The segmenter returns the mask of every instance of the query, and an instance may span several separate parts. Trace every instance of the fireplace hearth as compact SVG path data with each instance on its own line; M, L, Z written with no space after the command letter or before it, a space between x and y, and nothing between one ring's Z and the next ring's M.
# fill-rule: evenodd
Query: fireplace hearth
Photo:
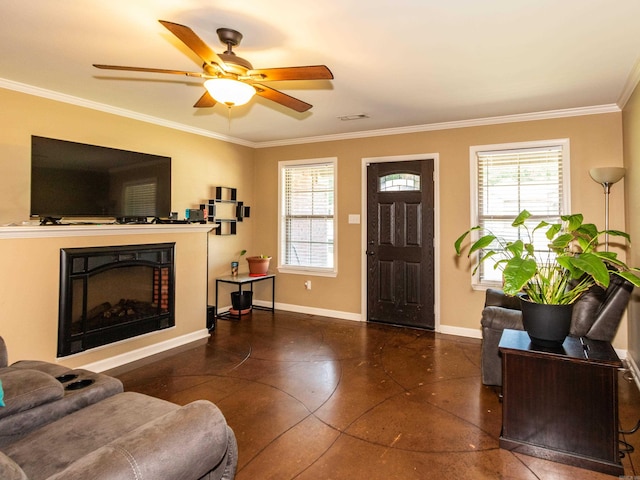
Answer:
M58 357L63 357L136 336L175 326L174 299L174 243L155 244L61 249L59 326L58 331Z

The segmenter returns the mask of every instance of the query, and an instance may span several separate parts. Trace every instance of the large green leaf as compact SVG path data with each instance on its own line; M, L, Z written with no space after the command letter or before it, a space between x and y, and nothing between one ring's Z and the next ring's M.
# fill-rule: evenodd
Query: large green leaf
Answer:
M524 222L532 215L526 210L522 210L512 223L512 226L517 227L522 226L526 223Z
M640 277L630 271L621 271L615 273L630 282L636 287L640 287Z
M610 273L605 264L598 256L591 253L584 253L574 257L568 257L574 266L589 275L600 285L605 288L608 286L610 278Z
M496 240L496 237L493 235L485 235L476 241L471 247L469 251L469 255L473 254L476 251L481 250L488 246Z
M562 228L562 224L557 223L559 224L551 224L545 234L547 238L547 239L551 240L560 232Z
M514 257L522 257L522 254L524 250L524 244L522 240L516 240L515 242L511 242L506 245L506 250Z
M568 247L568 246L574 239L573 235L567 233L558 236L554 238L550 245L550 248L555 251L559 251L563 250Z
M511 295L515 295L522 290L523 286L535 275L537 268L536 260L529 258L513 258L508 261L503 271L503 289L506 294Z
M621 236L625 238L628 242L631 242L630 235L625 232L616 230L605 230L605 231L601 233L605 233L605 232L612 236Z
M566 231L572 232L579 228L582 224L583 220L583 214L572 214L570 215L566 215L561 217L564 222L566 222Z
M472 232L480 229L482 227L478 226L475 226L464 233L456 240L454 244L457 255L461 255L461 245L462 243L468 235Z

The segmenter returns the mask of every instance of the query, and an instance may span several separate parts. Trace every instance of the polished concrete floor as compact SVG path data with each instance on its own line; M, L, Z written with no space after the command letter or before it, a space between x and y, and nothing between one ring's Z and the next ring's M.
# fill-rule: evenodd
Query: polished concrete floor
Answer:
M272 313L256 311L240 320L221 320L208 342L118 375L127 390L142 392L181 404L207 398L218 405L236 434L239 447L238 480L419 479L561 479L582 480L615 478L610 476L502 450L497 446L501 427L501 405L495 391L480 384L480 340L403 328L382 326L286 312ZM620 418L623 428L631 429L640 417L640 395L634 383L620 375ZM624 456L625 476L640 480L640 454L636 452ZM640 431L626 438L640 448Z

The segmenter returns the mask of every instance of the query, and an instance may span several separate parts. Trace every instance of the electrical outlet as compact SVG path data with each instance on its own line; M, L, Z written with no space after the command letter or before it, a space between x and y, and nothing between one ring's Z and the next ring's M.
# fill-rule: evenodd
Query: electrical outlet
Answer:
M308 280L306 281L305 281L304 285L306 290L311 290L311 282L312 281Z

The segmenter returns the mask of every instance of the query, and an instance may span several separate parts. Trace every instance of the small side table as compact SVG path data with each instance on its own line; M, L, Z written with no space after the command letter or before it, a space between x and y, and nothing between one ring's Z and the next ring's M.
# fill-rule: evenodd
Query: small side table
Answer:
M555 350L532 345L526 331L504 329L499 346L503 363L503 421L499 447L512 451L613 475L623 475L624 471L619 457L618 434L618 383L617 370L623 365L610 343L583 338L567 337L563 345Z
M240 318L242 314L234 315L227 311L220 314L218 312L219 303L218 299L219 287L219 283L227 283L237 285L239 294L241 295L243 290L243 286L249 285L250 291L253 292L253 284L260 281L271 280L272 292L271 307L265 307L252 304L252 308L266 310L273 312L275 312L275 274L270 273L260 276L251 276L247 273L234 275L228 275L216 278L215 297L215 318L223 318L227 317Z

